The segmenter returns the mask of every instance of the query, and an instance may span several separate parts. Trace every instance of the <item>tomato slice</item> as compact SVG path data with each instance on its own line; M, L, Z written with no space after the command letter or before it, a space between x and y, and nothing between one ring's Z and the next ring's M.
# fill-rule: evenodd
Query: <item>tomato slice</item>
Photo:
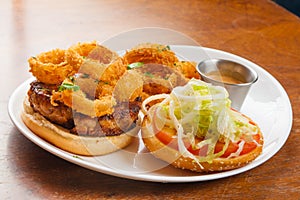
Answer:
M165 132L161 131L160 131L156 133L156 137L164 144L169 146L170 147L175 148L173 149L178 149L178 145L176 140L174 138L173 139L171 135Z
M177 135L166 129L159 130L155 123L156 119L155 118L156 115L154 110L154 116L152 126L157 138L164 144L174 149L178 150L178 146L177 139L173 136ZM194 149L190 143L187 139L184 139L183 142L188 151L193 154L199 156L205 156L207 155L208 145L206 145L199 149ZM245 142L243 149L240 154L241 155L247 154L256 148L258 143L260 139L260 134L252 135L253 139L257 142L249 141L251 142ZM222 156L220 157L224 158L228 157L231 153L235 153L237 151L239 147L239 143L240 143L242 139L236 143L230 142L226 150ZM217 142L215 146L214 154L215 153L217 153L223 150L225 143L221 142ZM196 143L201 142L201 138L195 138L196 142ZM251 121L249 123L255 125L255 123Z
M225 158L227 157L232 153L236 152L238 149L239 148L238 143L234 143L230 142L227 148L224 153L221 157ZM214 153L218 153L218 152L222 151L225 144L225 143L220 142L216 142L218 143L216 144Z
M261 138L262 137L258 134L252 136L253 138L256 142L246 142L244 145L243 149L240 154L241 155L246 154L250 152L256 148L257 146L257 142L258 144Z
M178 150L178 144L177 139L172 137L173 136L165 131L159 131L156 133L156 137L164 144L174 149ZM208 146L209 145L207 145L200 149L194 149L188 140L184 139L183 142L185 146L188 150L191 153L195 155L201 156L205 156L207 154ZM197 143L201 141L201 140L197 138L196 141Z
M178 144L176 139L174 138L169 134L163 131L160 131L156 133L156 137L163 143L168 146L177 150L178 150ZM204 156L207 154L208 146L207 144L203 147L199 149L194 149L190 143L186 140L183 140L184 144L188 151L193 154L199 156ZM231 142L229 144L226 150L222 156L220 157L224 158L228 157L230 154L235 152L238 150L240 141L235 143ZM253 150L258 146L255 142L245 142L243 149L240 154L241 155L247 154ZM217 142L215 148L214 153L217 153L223 150L225 143L219 142ZM261 135L257 134L253 136L253 139L259 142L260 136ZM198 139L198 143L202 140Z

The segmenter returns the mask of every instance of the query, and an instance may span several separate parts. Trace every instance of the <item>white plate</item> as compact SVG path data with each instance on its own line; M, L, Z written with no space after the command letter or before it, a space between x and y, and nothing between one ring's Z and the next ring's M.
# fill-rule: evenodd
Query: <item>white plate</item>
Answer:
M29 84L33 79L28 80L22 84L15 90L10 98L8 106L8 111L12 121L16 126L26 137L37 145L51 153L59 157L83 167L99 172L119 177L138 180L157 182L190 182L211 180L235 175L246 171L258 166L266 161L276 154L284 144L288 137L292 126L292 108L288 97L285 91L278 81L266 71L257 65L245 59L235 55L221 51L212 49L193 46L184 46L174 45L170 47L179 56L185 60L190 60L198 62L206 58L221 58L233 60L249 66L255 70L259 74L259 79L252 87L242 107L241 112L247 115L257 122L261 128L265 141L262 154L255 160L251 163L241 168L224 172L209 174L201 174L173 168L172 166L167 166L166 163L155 158L145 150L144 146L139 137L128 147L123 150L108 155L92 157L77 156L64 151L54 146L33 134L24 124L20 118L20 114L22 110L22 102L29 88Z

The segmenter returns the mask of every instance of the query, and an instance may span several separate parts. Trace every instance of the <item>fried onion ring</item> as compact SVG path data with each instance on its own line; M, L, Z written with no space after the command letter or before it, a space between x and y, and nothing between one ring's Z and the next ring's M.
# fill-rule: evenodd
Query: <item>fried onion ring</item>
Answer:
M115 99L111 96L105 96L101 97L98 99L93 100L86 98L85 94L81 91L63 90L65 91L57 92L53 92L53 93L51 97L51 103L55 106L57 101L62 102L67 106L70 107L74 110L83 114L93 117L98 117L103 116L107 114L112 114L114 110L113 111L113 107L116 103Z
M59 84L66 78L76 73L81 64L82 64L83 60L78 54L71 51L64 50L60 49L55 49L50 51L42 53L35 57L32 57L28 60L30 68L30 72L41 82L48 84Z
M107 64L100 63L94 60L86 59L81 66L78 72L82 74L86 74L87 75L91 78L96 79L94 80L99 80L99 76L100 78L108 66Z
M99 77L99 82L96 93L96 96L99 96L112 95L113 91L114 86L115 87L121 76L123 76L126 71L127 71L127 67L124 63L122 58L120 57L116 59L116 60L106 67L102 74Z
M174 63L179 61L174 52L170 50L168 46L164 45L147 43L145 44L141 44L134 48L129 51L126 52L123 58L126 64L130 64L136 62L142 62L145 64L149 63L162 64L171 67L173 67Z
M101 45L100 45L95 41L87 43L77 43L77 44L70 47L69 50L77 52L82 57L98 61L99 62L104 64L108 64L115 60L118 56L119 57L117 53Z
M109 65L108 66L103 73L99 78L100 81L105 82L110 82L110 85L115 85L116 83L122 75L126 72L127 68L125 64L124 65L123 60L120 56L119 58L114 61L114 62Z
M137 72L133 70L129 70L122 76L121 76L116 85L114 88L113 93L114 98L119 102L123 102L134 101L137 97L141 97L141 96L143 89L143 80L141 75Z

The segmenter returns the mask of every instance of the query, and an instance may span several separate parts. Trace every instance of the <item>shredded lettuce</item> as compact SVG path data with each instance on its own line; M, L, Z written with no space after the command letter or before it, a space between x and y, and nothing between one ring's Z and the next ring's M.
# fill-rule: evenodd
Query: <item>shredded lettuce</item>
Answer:
M200 166L200 162L212 162L212 160L223 155L231 141L236 142L241 138L241 134L255 135L258 131L256 126L250 124L248 119L230 109L231 103L228 93L225 88L208 83L195 79L191 79L186 85L174 88L170 95L159 96L165 98L159 105L163 109L157 109L158 113L157 114L161 118L165 117L165 120L177 130L177 138L179 150L182 155L194 159ZM184 144L183 139L187 139L192 146L193 149L199 149L207 145L207 154L203 156L196 156L189 152L187 148ZM217 153L214 152L216 144L220 139L224 144L223 149ZM240 145L238 151L231 155L232 156L238 155L241 151L244 145ZM201 138L201 140L195 140L196 137ZM152 97L148 102L155 98L157 97Z

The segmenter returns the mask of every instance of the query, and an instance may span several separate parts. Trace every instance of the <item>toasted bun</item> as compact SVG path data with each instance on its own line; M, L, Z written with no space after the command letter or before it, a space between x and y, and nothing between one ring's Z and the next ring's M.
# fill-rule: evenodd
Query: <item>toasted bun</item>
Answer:
M92 137L80 136L72 134L66 129L52 123L46 119L41 115L33 110L29 104L29 103L26 97L23 104L23 110L21 114L21 118L25 124L33 133L59 148L74 154L90 156L98 155L102 155L114 152L125 147L130 144L133 138L138 132L141 127L137 126L128 132L122 134L117 136L96 137Z
M220 171L224 171L233 169L241 167L254 160L262 152L262 148L263 140L261 139L258 146L254 150L247 154L242 155L234 158L219 158L215 159L210 163L205 162L201 162L200 165L191 158L182 156L179 151L168 146L164 144L156 137L154 132L152 128L151 121L148 116L145 116L142 123L142 135L144 143L147 149L156 157L167 162L172 165L176 167L176 168L187 169L198 172ZM259 132L260 136L261 134L260 130Z

